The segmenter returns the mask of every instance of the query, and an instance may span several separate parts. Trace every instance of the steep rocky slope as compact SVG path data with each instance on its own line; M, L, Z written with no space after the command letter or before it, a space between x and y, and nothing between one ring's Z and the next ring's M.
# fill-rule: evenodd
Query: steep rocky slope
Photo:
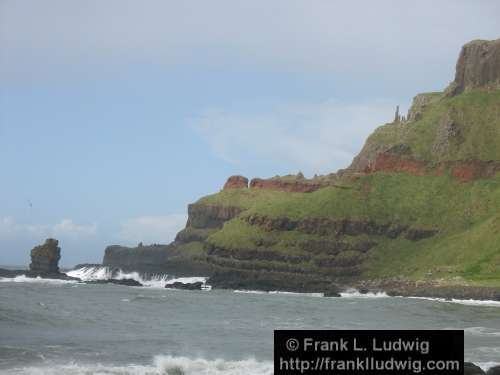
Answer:
M201 270L213 276L212 281L218 286L336 292L332 284L373 285L406 285L408 290L415 290L415 282L431 287L458 290L464 296L463 286L500 286L500 131L500 41L472 41L464 46L458 60L455 81L443 92L416 95L408 114L378 128L368 139L362 150L349 167L334 174L307 179L301 175L249 180L241 176L231 176L221 192L203 198L189 206L189 222L169 247L165 267L187 273ZM484 295L497 298L495 288Z

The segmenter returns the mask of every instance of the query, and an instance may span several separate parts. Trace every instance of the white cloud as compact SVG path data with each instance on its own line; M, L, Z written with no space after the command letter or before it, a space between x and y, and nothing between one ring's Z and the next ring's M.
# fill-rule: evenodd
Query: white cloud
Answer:
M183 228L186 223L187 218L187 214L170 214L172 215L160 216L142 216L124 221L121 225L121 230L119 234L119 240L127 242L129 244L136 244L140 242L147 244L156 243L165 244L169 243L174 239L177 232Z
M477 38L497 38L500 32L498 18L500 3L492 1L439 1L427 0L406 4L393 0L368 1L284 0L252 0L174 1L152 0L145 2L130 0L93 0L79 1L57 0L2 0L0 4L0 67L7 73L15 72L29 74L30 79L39 69L50 67L56 72L63 66L83 65L94 70L141 61L160 63L197 63L223 65L254 65L283 70L312 70L324 72L354 72L358 74L386 74L391 78L412 72L423 63L430 69L441 63L453 65L458 53L458 48L466 41Z
M42 224L30 224L18 223L11 216L0 218L0 237L4 238L9 237L18 237L22 236L33 237L46 237L67 238L78 239L76 238L92 237L97 234L97 226L95 223L88 225L75 224L72 219L64 219L57 223L52 225Z
M55 237L62 236L62 237L67 236L74 236L78 237L91 236L95 235L97 231L97 226L95 223L90 225L80 225L76 224L70 219L64 219L59 223L52 227L52 231Z
M316 173L329 173L348 166L355 155L359 152L366 137L378 126L392 120L394 109L394 103L387 100L376 100L369 104L360 105L344 104L332 99L319 103L289 107L280 107L266 113L243 115L221 110L208 110L191 122L218 156L235 164L242 165L242 161L251 162L258 158L274 163L281 163L289 167L290 172L301 170L309 175Z

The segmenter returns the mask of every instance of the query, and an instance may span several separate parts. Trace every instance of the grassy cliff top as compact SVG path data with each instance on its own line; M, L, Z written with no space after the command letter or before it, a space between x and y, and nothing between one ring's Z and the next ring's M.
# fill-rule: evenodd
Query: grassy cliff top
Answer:
M358 159L370 159L374 154L397 145L405 145L406 152L404 156L428 162L437 162L473 159L486 161L491 160L500 160L500 90L475 89L453 97L438 93L421 94L415 98L414 103L409 112L409 119L406 121L390 123L380 127L369 137Z

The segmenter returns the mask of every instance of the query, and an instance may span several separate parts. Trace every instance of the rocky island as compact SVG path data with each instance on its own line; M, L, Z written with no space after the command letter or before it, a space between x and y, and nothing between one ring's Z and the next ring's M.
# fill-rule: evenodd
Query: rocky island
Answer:
M307 179L302 174L250 179L243 176L230 176L220 192L202 198L188 207L189 220L172 244L157 247L128 248L110 247L106 249L104 265L144 269L153 268L181 275L205 275L211 277L209 283L220 288L322 292L335 296L342 288L355 287L363 291L384 291L396 295L435 296L450 298L500 299L500 120L500 39L492 41L475 40L463 47L457 62L455 79L444 91L418 94L405 117L397 111L394 120L376 129L349 167L332 174Z

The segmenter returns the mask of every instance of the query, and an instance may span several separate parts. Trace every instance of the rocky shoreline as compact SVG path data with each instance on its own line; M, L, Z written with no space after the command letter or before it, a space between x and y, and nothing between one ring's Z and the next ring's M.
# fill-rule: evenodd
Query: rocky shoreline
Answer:
M362 293L373 292L371 293L383 292L390 296L440 298L449 300L453 299L464 300L500 301L500 288L494 287L488 287L464 285L448 285L437 282L421 281L413 281L396 278L384 279L365 281L361 281L353 284L352 287L357 289Z

